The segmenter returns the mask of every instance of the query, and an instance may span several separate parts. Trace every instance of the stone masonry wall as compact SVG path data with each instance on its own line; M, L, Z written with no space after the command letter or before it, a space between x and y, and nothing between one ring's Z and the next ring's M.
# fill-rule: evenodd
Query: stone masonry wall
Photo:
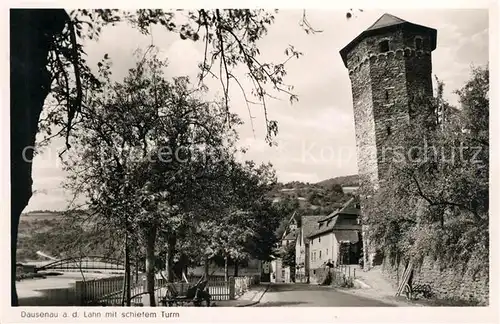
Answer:
M469 270L464 273L456 269L440 269L439 263L428 258L426 258L421 266L415 270L412 282L413 286L420 285L428 285L435 298L446 300L460 300L472 302L478 302L482 305L488 305L489 301L489 278L487 269L484 273L474 276ZM392 265L385 259L383 266L383 273L393 285L394 288L397 289L405 269L403 264L396 265Z
M348 60L348 65L358 64L356 71L350 74L352 88L354 111L355 131L357 152L358 168L358 172L360 179L360 184L362 187L377 182L378 170L376 155L375 122L374 120L372 102L372 85L370 73L370 64L362 56L366 51L366 43L362 42L351 54L351 56ZM357 56L352 55L357 54Z
M388 34L384 34L374 38L373 43L373 51L378 50L378 43L382 40L389 40L389 51L370 58L371 64L371 77L373 81L377 86L373 88L373 105L376 128L375 127L377 147L378 179L384 180L392 162L393 145L393 138L398 135L398 131L400 127L408 122L408 93L405 69L405 59L398 50L403 46L403 32L399 30Z

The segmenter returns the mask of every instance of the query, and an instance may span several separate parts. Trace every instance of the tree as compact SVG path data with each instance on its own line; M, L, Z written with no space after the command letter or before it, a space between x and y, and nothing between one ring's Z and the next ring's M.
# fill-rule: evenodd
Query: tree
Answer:
M276 218L266 212L267 195L276 181L274 171L270 165L262 165L257 167L254 162L248 161L241 163L230 161L231 169L222 185L226 194L221 204L222 209L217 216L204 221L203 226L209 247L206 252L209 258L220 254L225 260L226 277L228 277L227 266L230 259L237 263L247 259L251 256L259 257L269 252L268 244L273 244L272 235L278 224Z
M454 118L434 119L442 122L442 127L428 128L412 126L402 131L402 135L398 140L404 151L394 155L390 177L369 200L368 209L370 217L364 220L370 228L369 236L386 254L392 261L406 260L421 261L427 256L437 259L442 267L450 267L477 272L487 270L489 246L488 214L489 210L489 150L488 127L489 104L488 91L488 68L473 68L471 79L458 92L462 109L453 110ZM442 97L433 102L442 102Z
M282 251L282 262L283 266L291 268L290 269L290 273L291 279L293 282L295 278L296 262L296 253L295 242L292 243L285 246L284 251Z
M165 64L154 55L138 53L140 60L121 83L111 83L106 66L102 66L102 83L107 86L104 90L91 92L86 102L87 108L74 132L79 154L68 166L76 193L85 194L92 209L98 212L102 222L109 223L123 229L126 237L134 234L145 247L147 288L152 306L154 306L154 291L155 251L158 235L161 231L173 238L168 244L175 245L175 233L184 225L194 220L196 208L200 209L211 195L201 187L201 178L209 179L214 157L218 159L226 143L232 143L232 127L227 128L225 124L239 122L234 116L228 116L219 104L201 101L199 90L191 90L188 78L176 78L170 83L164 78L161 69Z
M343 194L343 190L341 185L337 183L333 183L335 184L332 184L331 189L332 192L338 194Z

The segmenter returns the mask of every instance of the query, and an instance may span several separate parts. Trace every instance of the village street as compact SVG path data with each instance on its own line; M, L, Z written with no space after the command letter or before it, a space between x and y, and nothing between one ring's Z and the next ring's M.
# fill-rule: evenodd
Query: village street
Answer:
M374 307L395 306L393 305L384 303L380 301L366 298L345 293L332 287L303 284L271 284L267 292L265 293L256 307L345 307Z

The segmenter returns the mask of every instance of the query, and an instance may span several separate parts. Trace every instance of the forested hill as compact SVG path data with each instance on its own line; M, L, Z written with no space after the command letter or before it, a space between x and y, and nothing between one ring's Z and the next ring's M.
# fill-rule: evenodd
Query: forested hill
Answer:
M302 208L315 210L321 213L322 209L329 210L332 204L342 202L344 195L342 187L358 186L358 175L348 175L324 180L317 183L306 183L300 182L278 183L270 193L271 198L276 202L287 200L297 200Z
M294 212L298 222L300 219L300 215L327 215L339 208L352 196L343 192L342 187L358 186L358 175L351 175L327 179L317 183L304 183L300 182L278 183L270 194L277 207L282 210L283 219L275 234L280 237L285 229L291 216Z
M359 179L358 175L350 175L346 176L342 176L324 180L320 182L319 182L315 184L326 188L330 188L335 185L348 186L357 186L359 183Z

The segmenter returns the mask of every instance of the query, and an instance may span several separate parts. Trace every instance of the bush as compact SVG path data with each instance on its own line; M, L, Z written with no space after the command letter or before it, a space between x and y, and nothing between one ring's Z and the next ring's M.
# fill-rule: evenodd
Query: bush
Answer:
M322 283L320 284L325 285L331 285L333 280L333 278L331 272L329 272L331 271L327 272L326 276Z
M354 281L352 277L344 277L342 282L341 285L342 288L353 288L354 286Z

